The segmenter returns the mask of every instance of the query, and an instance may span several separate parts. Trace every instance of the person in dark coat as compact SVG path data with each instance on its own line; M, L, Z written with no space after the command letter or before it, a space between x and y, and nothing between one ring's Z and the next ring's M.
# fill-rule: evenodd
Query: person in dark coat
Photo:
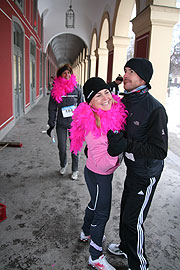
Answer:
M48 120L49 128L46 133L50 136L53 129L56 125L56 129L58 144L60 164L60 174L63 175L65 174L68 162L67 159L67 135L69 135L69 130L71 126L73 112L76 107L83 101L83 97L81 89L77 85L76 77L73 73L71 66L67 64L65 64L57 70L57 75L54 81L53 90L52 88L49 101L48 110L49 119ZM75 155L74 153L71 153L72 161L72 173L71 177L74 181L78 179L78 168L79 154Z
M111 93L115 93L113 94L118 95L119 93L119 86L122 82L123 81L123 77L119 74L117 78L116 77L115 81L111 82L108 84L110 87L110 89Z
M168 144L168 135L167 124L168 120L165 108L162 104L149 93L151 86L149 83L153 73L153 68L151 62L144 58L133 58L126 62L124 69L125 73L123 79L125 91L124 96L122 100L128 110L129 114L125 133L122 132L118 133L108 132L108 153L112 156L117 156L124 151L124 159L127 170L121 202L120 223L119 231L120 241L118 244L110 244L108 250L112 253L118 255L122 255L128 258L129 270L145 270L149 269L149 263L146 254L145 244L144 225L154 194L164 166L164 160L167 156Z

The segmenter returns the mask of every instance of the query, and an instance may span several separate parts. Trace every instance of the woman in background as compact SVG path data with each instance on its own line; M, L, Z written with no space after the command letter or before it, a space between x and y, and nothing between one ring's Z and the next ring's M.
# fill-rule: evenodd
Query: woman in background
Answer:
M51 137L51 133L52 129L56 126L59 153L60 165L60 174L63 175L65 174L68 163L67 158L67 141L68 129L70 129L72 120L72 115L75 108L83 101L82 92L77 86L77 82L71 66L67 64L65 64L57 70L57 76L54 81L53 89L51 91L48 108L49 119L48 120L49 128L46 133ZM71 177L74 181L78 179L78 164L79 156L77 152L76 156L73 152L71 155L72 159L72 173Z

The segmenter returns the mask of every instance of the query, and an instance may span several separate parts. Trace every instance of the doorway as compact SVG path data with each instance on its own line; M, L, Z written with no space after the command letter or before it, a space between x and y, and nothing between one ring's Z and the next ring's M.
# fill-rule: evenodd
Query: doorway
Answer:
M16 23L14 23L14 30L13 28L14 36L14 46L13 65L14 78L13 81L13 86L14 106L14 113L15 119L19 118L24 112L24 89L23 70L23 39L24 35L22 30L20 26Z
M32 40L31 39L30 48L30 100L31 104L34 104L36 99L36 86L35 88L36 82L36 45L34 41Z

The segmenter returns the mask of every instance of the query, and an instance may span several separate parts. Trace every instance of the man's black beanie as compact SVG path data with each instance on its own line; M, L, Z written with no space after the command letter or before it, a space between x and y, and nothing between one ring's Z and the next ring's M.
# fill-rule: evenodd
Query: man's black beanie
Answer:
M152 63L148 60L144 58L132 58L125 64L124 68L125 70L125 67L128 67L135 71L138 75L140 77L145 81L149 89L151 89L151 85L149 83L153 74L153 70Z
M89 104L92 98L100 91L104 89L106 89L110 90L110 88L108 84L106 84L104 80L98 77L93 77L89 79L88 79L84 85L83 88L83 92L86 102Z

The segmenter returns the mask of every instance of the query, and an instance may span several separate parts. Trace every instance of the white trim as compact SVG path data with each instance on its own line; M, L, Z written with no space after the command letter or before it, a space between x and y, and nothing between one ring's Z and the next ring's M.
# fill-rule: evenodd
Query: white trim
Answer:
M25 33L25 37L29 40L30 40L30 36L29 38Z
M99 186L97 184L97 189L95 203L94 208L90 208L88 205L88 209L92 210L93 212L96 208L97 202L98 201L99 191Z
M8 119L1 125L0 124L0 128L1 128L8 122L15 117L13 115Z
M26 109L29 105L30 107L30 102L26 104L25 107Z
M15 123L15 119L13 117L13 120L7 124L4 128L0 130L0 140L1 140L9 133L7 132L11 132L9 131L14 127Z
M1 10L3 14L11 21L13 20L0 8L0 12Z
M144 200L144 202L141 208L138 219L137 226L138 241L137 242L137 254L141 263L140 268L141 270L145 270L147 269L146 267L147 263L146 259L143 255L143 248L144 238L144 234L142 226L144 218L144 210L146 207L150 197L152 190L152 188L156 181L156 178L154 177L152 178L150 178L150 184L147 188Z
M8 0L6 0L9 4L13 10L22 22L27 28L37 41L38 42L40 47L41 47L41 41L38 35L37 36L33 33L29 27L24 21L14 8Z
M102 247L98 246L96 243L95 244L91 238L90 245L96 249L96 250L101 251L102 251Z

